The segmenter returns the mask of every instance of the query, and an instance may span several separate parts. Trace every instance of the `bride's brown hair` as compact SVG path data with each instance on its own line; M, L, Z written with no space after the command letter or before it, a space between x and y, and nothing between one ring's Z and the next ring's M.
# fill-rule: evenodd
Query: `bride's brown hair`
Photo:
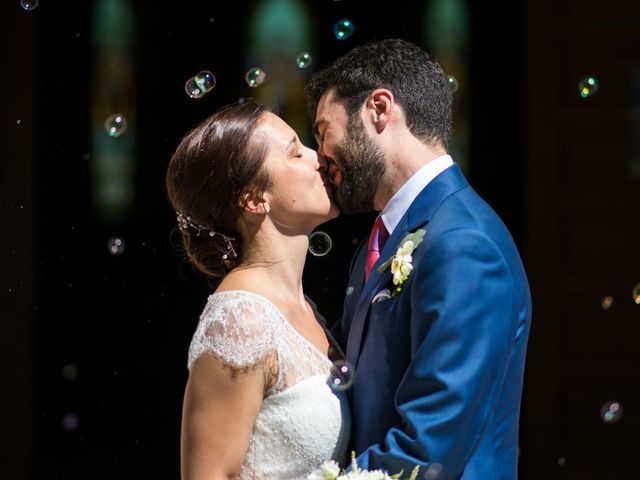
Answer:
M190 217L193 224L202 226L209 230L202 233L191 227L180 230L187 257L195 267L209 277L222 277L243 259L242 241L236 225L241 213L241 196L248 191L258 194L266 190L269 184L269 178L263 164L267 153L267 144L254 138L254 131L261 117L268 111L266 107L249 100L242 103L226 106L203 121L182 139L169 163L166 178L168 196L175 211ZM233 238L232 244L237 256L223 259L230 247L222 236ZM210 236L208 231L214 231L221 235Z

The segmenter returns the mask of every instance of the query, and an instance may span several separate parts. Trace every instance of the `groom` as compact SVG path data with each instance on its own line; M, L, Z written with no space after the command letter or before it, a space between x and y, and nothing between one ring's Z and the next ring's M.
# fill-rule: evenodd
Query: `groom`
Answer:
M448 81L439 64L417 46L403 40L385 40L357 47L312 77L305 90L311 110L320 154L328 161L328 174L334 186L336 201L344 213L380 211L369 240L361 245L352 262L349 286L342 317L332 331L345 349L348 361L356 368L356 379L351 391L353 427L352 444L362 468L410 472L415 465L421 465L420 479L430 470L430 478L475 480L516 479L518 427L526 348L531 318L531 301L526 276L514 242L496 213L477 195L447 152L451 130L452 98Z

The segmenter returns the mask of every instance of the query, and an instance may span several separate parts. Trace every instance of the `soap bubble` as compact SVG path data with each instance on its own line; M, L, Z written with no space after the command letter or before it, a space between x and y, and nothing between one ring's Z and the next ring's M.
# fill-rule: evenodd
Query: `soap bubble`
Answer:
M213 89L216 84L216 77L209 71L204 70L200 72L196 75L188 80L185 85L185 91L190 97L196 99L201 98Z
M73 413L66 413L63 417L62 421L62 425L65 430L72 432L76 430L78 426L79 422L79 418L77 414Z
M604 403L600 410L602 420L606 423L613 423L619 421L622 416L623 411L623 407L619 402L615 401L611 401Z
M329 253L332 247L332 241L330 237L327 233L320 231L316 231L309 236L309 243L308 248L310 253L315 256L324 256Z
M245 80L248 85L253 88L257 87L263 83L266 77L266 73L260 68L250 68L245 75Z
M430 464L426 471L424 478L426 480L436 480L439 476L443 470L443 466L441 464L437 463L433 463L431 464Z
M107 134L112 137L116 138L122 135L126 130L128 126L128 123L125 117L121 113L117 113L108 117L104 124Z
M114 237L109 239L107 246L108 251L113 255L119 255L123 253L125 249L125 241L118 237Z
M347 296L351 296L352 295L354 291L354 287L350 286L346 289L346 294Z
M351 20L345 19L341 19L336 22L333 27L333 31L335 36L338 40L345 40L352 36L355 30L355 26Z
M62 373L62 375L66 380L70 381L74 380L77 376L78 372L78 368L75 364L71 363L68 363L63 366Z
M635 303L639 305L640 305L640 283L639 283L635 285L632 290L632 298L634 302Z
M297 66L301 69L307 68L312 63L312 59L311 55L307 52L302 52L304 53L301 53L297 56L296 61Z
M578 85L579 92L581 97L584 98L590 97L594 95L598 92L599 88L599 82L595 77L591 76L587 76L580 81Z
M353 366L348 362L344 360L336 360L331 368L331 371L329 379L329 384L332 389L336 391L344 391L348 389L352 386L355 379L355 372Z
M614 303L614 298L611 296L604 296L601 301L601 305L604 310L608 310L612 308Z
M28 11L33 10L38 6L38 0L21 0L20 4L23 9Z
M459 84L457 78L451 75L448 75L447 79L451 90L451 93L455 93L457 92L459 88Z
M566 458L564 457L559 457L557 461L558 466L564 466L566 463Z

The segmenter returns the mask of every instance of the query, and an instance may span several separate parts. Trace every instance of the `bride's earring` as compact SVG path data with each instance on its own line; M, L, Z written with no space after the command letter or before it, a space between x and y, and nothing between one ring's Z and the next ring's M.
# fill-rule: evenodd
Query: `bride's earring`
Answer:
M265 214L268 214L270 211L270 206L268 204L262 203L262 204Z

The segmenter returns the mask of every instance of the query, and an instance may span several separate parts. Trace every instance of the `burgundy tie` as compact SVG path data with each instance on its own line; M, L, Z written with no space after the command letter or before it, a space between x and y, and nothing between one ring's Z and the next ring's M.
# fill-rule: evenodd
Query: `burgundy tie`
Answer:
M368 245L368 253L365 270L365 282L367 281L372 271L375 264L379 259L381 250L383 249L385 243L389 237L389 235L383 222L381 216L378 216L376 220L370 235Z

